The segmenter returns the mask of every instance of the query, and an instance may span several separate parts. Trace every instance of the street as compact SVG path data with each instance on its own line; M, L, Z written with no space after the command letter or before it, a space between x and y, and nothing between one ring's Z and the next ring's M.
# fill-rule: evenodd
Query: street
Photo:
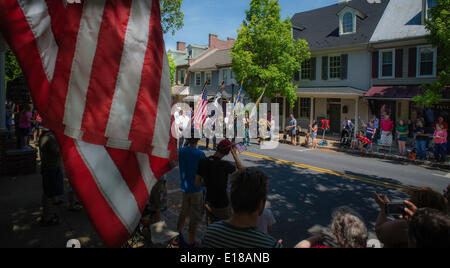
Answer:
M379 159L361 157L328 151L314 150L282 144L275 150L260 150L258 145L253 144L248 151L240 155L245 167L253 167L263 170L270 177L268 200L271 204L277 222L273 227L272 236L278 239L282 239L285 247L294 247L295 243L310 236L312 232L325 228L331 223L331 215L333 210L341 206L350 206L363 216L372 237L378 212L378 208L372 197L374 192L386 194L394 201L407 199L407 188L428 187L442 193L450 183L450 179L447 172L433 169ZM204 142L199 147L204 150ZM213 154L210 149L206 154ZM231 155L226 159L232 161Z

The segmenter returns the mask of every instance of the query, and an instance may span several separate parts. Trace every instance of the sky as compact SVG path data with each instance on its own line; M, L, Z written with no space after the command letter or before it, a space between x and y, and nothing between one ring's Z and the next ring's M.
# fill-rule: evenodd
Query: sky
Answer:
M208 38L210 33L217 34L219 39L226 40L226 37L237 38L237 32L245 16L245 10L249 9L249 4L252 0L183 0L182 9L184 13L184 28L178 31L173 37L171 33L166 34L164 38L167 50L175 50L177 41L186 42L187 45L193 44L208 45ZM334 4L339 0L279 0L281 11L281 16L284 20L287 16L291 17L296 13L307 11Z

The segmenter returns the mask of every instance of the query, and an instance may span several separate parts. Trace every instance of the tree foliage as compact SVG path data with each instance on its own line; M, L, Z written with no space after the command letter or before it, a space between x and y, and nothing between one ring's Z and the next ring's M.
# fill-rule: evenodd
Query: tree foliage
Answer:
M16 58L15 57L13 52L9 49L8 49L6 53L5 64L5 76L6 84L7 86L9 82L14 80L22 75L22 71Z
M168 57L169 63L170 73L171 85L173 86L175 82L176 65L175 62L174 58L172 57L170 53L168 53Z
M440 103L446 86L450 84L450 0L437 0L437 6L431 9L430 14L430 19L426 20L426 28L430 31L429 40L438 50L438 61L437 65L439 72L437 81L429 85L423 85L424 91L423 96L416 96L414 99L418 104L427 107Z
M184 25L184 14L181 10L182 0L160 0L161 12L161 22L163 29L164 34L171 32L172 35L174 35L176 31L181 29Z
M239 81L244 79L245 83L245 89L252 99L257 100L266 88L265 97L273 98L279 96L286 96L292 107L296 99L295 88L292 79L296 71L300 70L301 63L310 57L309 49L305 40L294 40L292 33L292 27L289 17L281 21L279 2L275 0L252 0L250 4L250 9L246 11L246 17L238 31L238 37L231 51L232 61L233 65L232 69Z

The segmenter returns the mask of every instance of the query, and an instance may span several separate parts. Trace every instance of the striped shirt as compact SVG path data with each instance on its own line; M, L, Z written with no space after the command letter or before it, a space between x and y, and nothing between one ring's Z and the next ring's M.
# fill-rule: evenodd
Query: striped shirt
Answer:
M256 227L248 228L243 228L243 229L235 227L228 223L224 221L220 221L209 226L204 237L203 242L203 247L206 248L281 248L282 246L279 242L272 237L259 231Z

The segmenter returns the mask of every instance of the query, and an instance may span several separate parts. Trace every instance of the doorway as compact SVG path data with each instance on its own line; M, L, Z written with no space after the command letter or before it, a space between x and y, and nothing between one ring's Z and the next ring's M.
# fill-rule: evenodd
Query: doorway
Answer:
M328 117L330 121L330 132L334 134L338 134L339 136L341 125L341 104L328 104Z

